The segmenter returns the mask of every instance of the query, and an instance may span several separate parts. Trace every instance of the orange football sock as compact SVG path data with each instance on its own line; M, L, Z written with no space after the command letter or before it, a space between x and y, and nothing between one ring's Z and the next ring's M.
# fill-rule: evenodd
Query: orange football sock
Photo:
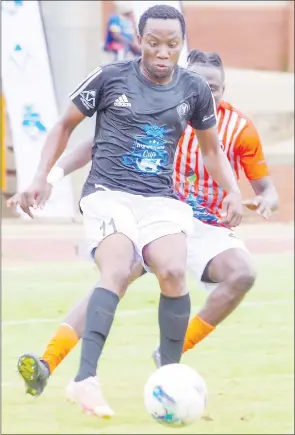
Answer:
M61 324L49 343L41 359L46 362L49 366L50 372L51 374L62 361L66 356L75 346L78 342L79 338L76 333L72 327L66 324Z
M201 341L207 336L214 330L216 329L216 327L207 323L198 316L195 316L190 322L188 326L185 338L183 352L184 353L188 350L192 349L195 345Z

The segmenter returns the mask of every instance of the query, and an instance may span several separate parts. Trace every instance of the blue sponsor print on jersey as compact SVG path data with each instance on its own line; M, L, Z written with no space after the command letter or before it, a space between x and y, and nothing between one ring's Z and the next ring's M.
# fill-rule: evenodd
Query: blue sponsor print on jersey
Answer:
M224 226L219 223L219 217L210 210L204 204L204 200L202 196L200 191L196 191L194 184L197 178L197 176L191 167L186 175L185 182L181 183L180 182L181 186L186 188L189 192L187 196L185 196L179 191L177 192L180 200L186 203L192 207L194 217L203 222L210 225L219 226Z
M153 391L153 396L160 402L164 409L165 413L164 415L160 415L156 413L156 412L152 414L152 417L161 422L161 421L166 423L167 424L172 424L179 423L180 419L176 416L176 404L175 400L166 393L161 386L156 386Z
M194 217L200 220L205 223L213 225L218 225L218 221L219 219L216 215L211 212L203 205L202 204L201 199L196 196L192 193L190 193L186 199L186 203L192 207Z
M46 134L47 130L43 122L42 122L40 114L36 111L34 110L33 106L29 105L24 107L24 109L22 125L25 131L28 135L30 137L34 140L38 140L40 136Z
M131 152L123 156L123 164L126 166L131 166L139 172L145 175L156 175L161 173L163 169L168 163L169 160L166 146L168 142L164 136L170 134L171 130L167 130L165 125L160 127L155 124L154 125L146 124L142 129L145 134L136 136L134 141L133 148Z

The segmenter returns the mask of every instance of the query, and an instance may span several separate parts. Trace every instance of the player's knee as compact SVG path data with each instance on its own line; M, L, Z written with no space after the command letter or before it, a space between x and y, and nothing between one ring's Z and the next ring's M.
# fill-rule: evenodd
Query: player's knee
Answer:
M121 284L124 289L127 287L129 278L131 273L131 269L127 266L124 267L124 265L117 265L117 267L113 268L110 275L115 284L118 286Z
M186 274L185 267L183 267L179 264L175 263L171 263L161 267L157 273L157 277L161 286L162 291L168 295L174 296L183 294L185 290L185 280Z
M249 291L253 286L255 282L256 278L256 272L253 266L245 264L241 264L240 266L235 269L232 273L230 277L230 279L235 288L241 293L245 293Z
M115 292L119 295L123 294L126 290L128 285L128 281L131 273L131 267L123 263L116 263L110 264L101 269L101 283L102 287L105 287Z
M164 281L179 282L183 281L185 277L185 270L181 265L173 264L168 264L166 265L161 267L161 268L158 273L158 277L162 280Z

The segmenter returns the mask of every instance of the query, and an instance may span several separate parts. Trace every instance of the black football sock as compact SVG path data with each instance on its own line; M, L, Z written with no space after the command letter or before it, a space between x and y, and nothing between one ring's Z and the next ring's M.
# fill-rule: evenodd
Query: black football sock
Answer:
M92 376L96 376L97 364L110 329L113 322L114 316L119 300L119 296L112 291L99 287L94 290L89 301L86 316L86 321L85 328L82 340L82 346L80 362L80 367L77 375L75 381L81 381Z
M190 316L190 307L191 307L189 294L178 297L169 297L162 295L160 298L159 311L160 341L160 346L161 366L174 363L179 363L181 358L185 336Z

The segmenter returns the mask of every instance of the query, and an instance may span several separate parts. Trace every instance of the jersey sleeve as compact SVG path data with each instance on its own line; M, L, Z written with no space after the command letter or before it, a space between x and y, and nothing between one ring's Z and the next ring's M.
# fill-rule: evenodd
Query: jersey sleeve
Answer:
M103 68L98 67L91 72L78 86L70 95L69 97L76 106L84 115L88 117L92 117L95 113L101 111L103 108L103 98L104 90L106 79L106 74Z
M236 148L240 157L240 163L248 180L253 180L261 178L269 175L269 171L264 155L260 138L258 133L254 125L251 121L247 121L247 123L237 140Z
M216 108L214 99L208 83L203 79L198 83L199 87L199 94L196 100L196 104L190 121L193 128L197 130L206 130L215 126L217 121Z

